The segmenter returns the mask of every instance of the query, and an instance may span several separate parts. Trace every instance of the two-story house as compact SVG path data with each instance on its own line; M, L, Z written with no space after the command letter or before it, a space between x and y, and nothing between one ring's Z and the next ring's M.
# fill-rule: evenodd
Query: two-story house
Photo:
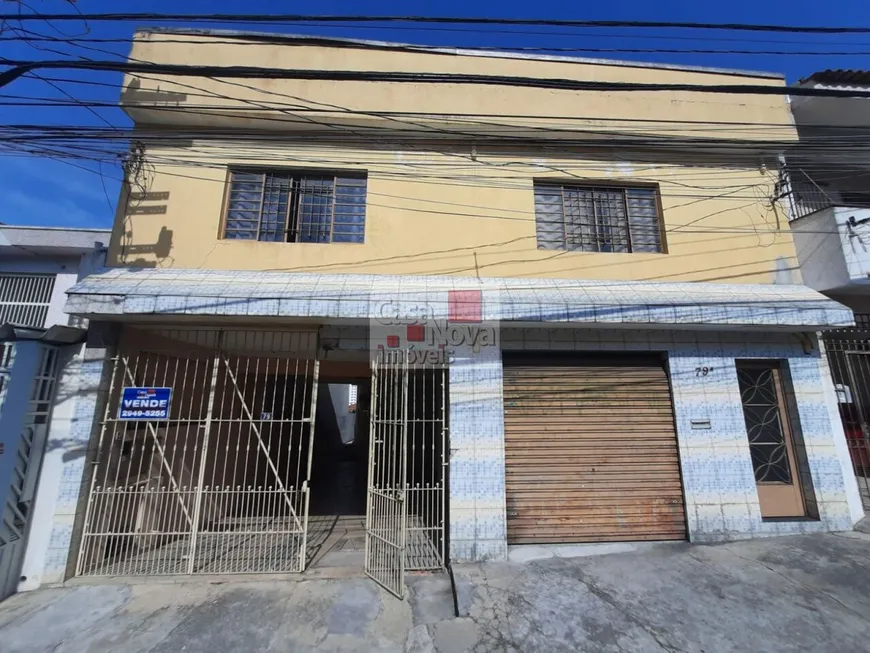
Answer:
M43 577L304 571L319 565L361 568L399 595L405 570L439 568L448 562L506 558L512 545L657 540L715 541L766 535L850 529L863 514L837 409L835 389L815 333L851 323L851 311L801 284L792 236L776 194L781 150L796 140L782 77L760 73L248 33L150 30L137 33L129 61L159 65L250 67L244 79L147 69L126 75L120 101L136 127L106 269L71 288L66 310L92 320L84 371L95 393L81 408L80 442L90 443L88 457L71 459L64 468L53 538ZM698 89L723 85L764 89L765 93Z
M797 97L790 101L800 140L788 153L787 163L792 230L804 283L853 310L857 326L826 332L823 341L837 393L838 405L865 509L870 507L870 248L870 156L863 144L868 124L869 99L856 97ZM870 71L826 70L817 72L795 84L796 88L869 91Z
M0 229L0 600L13 593L30 574L30 564L24 553L28 551L41 570L51 528L50 522L34 525L35 499L43 461L50 470L59 459L48 444L49 429L55 441L64 438L75 401L69 383L75 373L77 356L82 348L85 332L80 321L73 321L65 311L66 291L94 267L99 266L110 236L109 230L2 225ZM57 475L50 472L41 499L52 499L57 490L50 485ZM54 390L62 369L68 384L65 392L59 395Z

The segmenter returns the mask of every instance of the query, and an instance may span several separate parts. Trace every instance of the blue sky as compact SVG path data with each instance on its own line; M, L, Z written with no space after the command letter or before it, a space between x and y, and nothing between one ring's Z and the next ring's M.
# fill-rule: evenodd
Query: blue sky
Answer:
M415 2L391 0L343 2L322 1L316 5L306 5L305 11L321 14L437 15L595 20L636 20L827 25L870 25L870 3L853 0L767 0L732 0L728 2L627 0L622 2L574 3L543 1L532 3L511 0ZM213 27L352 37L436 45L511 47L667 48L870 51L870 34L850 36L668 30L552 30L546 35L547 28L500 28L418 29L382 27L221 25ZM77 167L50 158L11 155L8 148L0 147L0 223L87 227L111 227L121 171L116 163L76 162ZM790 56L702 54L619 54L591 56L782 72L790 82L824 68L869 68L870 56ZM121 128L131 125L123 112L115 108L96 109L98 116L81 107L11 107L17 96L65 98L62 92L37 79L20 79L0 90L0 124L32 124L106 126L106 121ZM121 7L116 0L78 0L76 6L84 13L114 12L255 13L303 11L298 4L259 0L125 1ZM61 83L63 90L81 100L117 102L121 75L113 73L56 73L52 75L86 83ZM12 59L58 58L57 54L41 52L26 44L0 41L0 56ZM89 26L89 37L129 38L136 24L128 23L96 23ZM64 12L65 0L31 0L31 7L46 12ZM51 45L70 54L95 58L110 57L67 45ZM99 44L95 45L123 56L129 49L127 44ZM69 34L81 33L84 27L80 22L55 25ZM52 35L52 26L31 24L29 28ZM0 3L0 10L7 11L8 3Z

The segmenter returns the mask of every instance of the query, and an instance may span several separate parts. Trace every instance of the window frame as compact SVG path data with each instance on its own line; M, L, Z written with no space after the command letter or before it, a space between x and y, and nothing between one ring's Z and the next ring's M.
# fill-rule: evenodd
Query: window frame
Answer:
M232 242L245 242L285 244L326 245L362 245L366 243L368 203L368 172L364 170L344 170L329 168L302 168L292 167L288 168L261 166L229 165L225 170L224 191L217 236L218 240ZM257 228L257 237L253 239L237 238L227 238L226 233L234 173L242 173L266 175L271 174L285 175L289 177L327 177L331 176L335 179L342 177L357 178L365 181L365 200L363 204L363 237L361 241L332 241L335 216L335 203L336 199L335 184L333 184L332 211L330 226L330 240L324 242L292 240L271 241L259 239L259 234L264 196L260 197L260 217ZM285 233L289 231L287 218L285 218L284 227ZM264 178L263 193L265 193L266 184Z
M549 178L543 177L533 179L533 199L535 219L536 239L536 249L544 249L538 244L537 237L538 215L535 195L539 187L545 187L558 188L562 199L562 223L564 228L565 223L564 194L566 189L571 189L592 191L599 190L617 190L621 192L627 222L626 224L629 246L629 252L610 252L573 250L568 247L567 238L563 239L564 246L557 249L560 251L583 254L648 254L653 255L668 254L669 250L667 241L660 185L654 182L610 180ZM626 193L631 190L641 190L653 192L660 243L660 251L654 252L637 252L633 250L631 241L630 218L628 210L628 197Z

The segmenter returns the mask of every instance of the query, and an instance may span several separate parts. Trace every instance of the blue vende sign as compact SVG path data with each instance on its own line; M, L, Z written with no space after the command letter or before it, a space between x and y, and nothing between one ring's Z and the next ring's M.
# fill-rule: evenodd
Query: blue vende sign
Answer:
M164 387L124 387L118 416L120 420L168 420L172 388Z

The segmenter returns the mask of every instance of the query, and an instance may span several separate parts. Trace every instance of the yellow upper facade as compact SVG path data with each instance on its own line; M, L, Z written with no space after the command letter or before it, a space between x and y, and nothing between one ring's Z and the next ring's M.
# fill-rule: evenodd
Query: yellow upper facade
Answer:
M151 72L126 75L121 102L137 126L109 254L110 265L310 272L737 282L800 281L784 208L777 198L777 146L797 139L785 96L681 91L580 91L504 85L171 76ZM254 35L150 31L136 34L130 61L197 66L243 66L300 70L434 73L662 84L785 86L781 77L558 58L519 57L500 53L439 51L384 45L267 39Z

